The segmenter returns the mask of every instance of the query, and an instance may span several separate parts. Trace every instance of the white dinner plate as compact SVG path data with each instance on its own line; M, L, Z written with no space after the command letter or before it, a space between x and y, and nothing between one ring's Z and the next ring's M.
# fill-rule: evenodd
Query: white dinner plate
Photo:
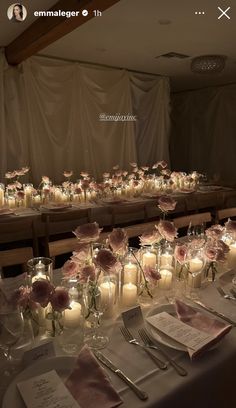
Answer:
M41 206L40 208L43 210L57 211L61 211L71 208L71 204L70 204L50 203L51 204L46 204Z
M187 347L171 338L152 326L146 319L145 322L146 329L153 339L162 344L174 349L187 352ZM162 312L166 312L175 317L177 317L176 311L175 310L175 306L172 304L164 304L162 305L158 305L152 309L147 313L146 317L149 317L158 314Z
M28 367L17 375L9 386L5 394L3 399L2 408L25 408L25 405L21 397L17 387L17 383L37 376L52 370L55 370L59 376L64 382L68 377L71 372L75 366L76 358L71 356L62 356L60 357L55 357L47 359L41 360Z
M119 198L108 198L102 199L102 202L106 204L118 204L123 203L127 200L117 197Z
M8 208L0 208L0 216L11 215L13 214L13 210Z

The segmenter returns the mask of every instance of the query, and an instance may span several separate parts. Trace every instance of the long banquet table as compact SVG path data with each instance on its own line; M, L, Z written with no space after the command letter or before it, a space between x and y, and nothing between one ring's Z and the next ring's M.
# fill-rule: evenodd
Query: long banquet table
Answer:
M147 401L140 401L126 385L114 374L107 369L107 372L115 388L119 393L124 402L120 407L129 408L168 408L173 407L178 408L223 408L232 408L236 407L235 396L236 339L236 327L232 328L230 333L214 348L192 363L186 353L164 347L169 354L188 371L188 376L180 377L170 365L166 371L159 370L143 351L124 341L119 329L122 324L121 316L117 318L106 322L104 328L110 336L110 341L107 348L102 351L107 356L146 392L149 397ZM198 295L202 301L220 311L236 321L236 302L221 298L215 288L219 281L207 285L198 290ZM231 270L220 283L224 288L229 289L233 275ZM161 297L157 300L157 304L166 303L165 297ZM5 389L0 386L0 401L4 393ZM56 346L58 356L64 353ZM146 313L147 309L145 307L142 312Z
M236 190L225 187L221 187L223 188L211 191L199 191L189 194L178 193L171 196L177 201L176 209L172 214L174 215L196 210L212 209L213 211L219 208L236 207ZM101 201L78 204L74 204L66 211L72 211L79 208L86 208L90 209L91 221L96 221L102 227L111 226L111 214L108 210L109 205ZM41 215L44 210L39 208L20 208L14 210L12 215L4 216L0 216L0 229L1 227L1 222L21 217L22 218L33 217L35 220L35 226L37 237L42 237L45 233L45 227L41 220ZM157 205L157 198L152 198L138 197L127 200L119 205L124 206L129 206L130 204L141 203L145 203L147 210L148 219L154 219L160 215L160 211ZM73 223L68 221L64 223L61 222L53 226L53 233L56 234L70 232L74 227ZM142 218L142 214L132 213L119 215L118 221L119 223L126 222L134 223ZM18 234L17 240L30 238L30 231L24 230ZM15 241L14 236L7 237L5 242L10 242ZM4 241L1 236L1 242L4 242ZM85 222L82 218L81 223Z

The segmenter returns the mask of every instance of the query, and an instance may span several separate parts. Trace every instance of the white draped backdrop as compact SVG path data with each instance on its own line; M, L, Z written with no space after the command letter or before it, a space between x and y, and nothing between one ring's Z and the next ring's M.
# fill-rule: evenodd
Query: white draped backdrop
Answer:
M29 164L30 168L30 181L38 183L42 175L48 175L56 183L63 181L62 171L73 169L76 178L82 170L86 170L99 179L104 171L110 171L114 165L119 164L122 169L129 169L129 161L137 161L141 165L151 165L161 159L169 160L169 136L170 120L169 115L170 105L169 101L170 95L168 78L131 72L119 69L111 69L85 64L65 62L41 57L33 57L16 67L8 67L3 52L0 54L0 148L1 155L0 170L0 181L4 181L4 173ZM137 121L100 121L98 116L103 113L110 114L137 114Z
M221 182L231 185L236 185L236 169L235 162L236 140L236 85L232 84L219 87L214 87L193 91L177 93L173 95L172 102L172 123L171 146L171 162L174 169L187 171L196 170L206 173L213 182Z

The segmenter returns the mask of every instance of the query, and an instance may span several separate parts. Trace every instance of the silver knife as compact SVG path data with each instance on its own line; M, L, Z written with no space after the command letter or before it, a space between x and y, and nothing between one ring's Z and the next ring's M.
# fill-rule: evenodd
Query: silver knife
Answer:
M214 309L210 307L205 305L205 304L200 301L191 299L192 302L198 305L209 312L218 317L219 317L229 323L233 326L236 326L236 322L232 320L226 316L222 313L217 311Z
M93 352L97 359L103 363L108 368L119 376L135 393L141 400L145 400L148 399L148 394L140 389L135 383L131 380L117 367L111 362L111 360L104 356L101 352L97 351L93 351Z

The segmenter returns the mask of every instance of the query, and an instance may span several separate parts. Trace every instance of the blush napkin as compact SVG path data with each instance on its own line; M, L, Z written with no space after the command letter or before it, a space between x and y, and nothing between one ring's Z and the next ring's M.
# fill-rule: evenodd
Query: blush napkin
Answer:
M119 406L123 402L111 384L103 369L98 363L96 359L87 346L84 346L79 355L76 362L76 366L66 381L65 384L81 408L111 408Z
M189 355L192 360L201 355L206 351L210 349L212 346L218 342L231 330L232 326L210 316L205 313L201 313L201 312L179 300L176 300L175 303L176 312L179 319L183 322L199 330L208 333L215 338L212 340L203 347L196 351L189 349L188 350Z

